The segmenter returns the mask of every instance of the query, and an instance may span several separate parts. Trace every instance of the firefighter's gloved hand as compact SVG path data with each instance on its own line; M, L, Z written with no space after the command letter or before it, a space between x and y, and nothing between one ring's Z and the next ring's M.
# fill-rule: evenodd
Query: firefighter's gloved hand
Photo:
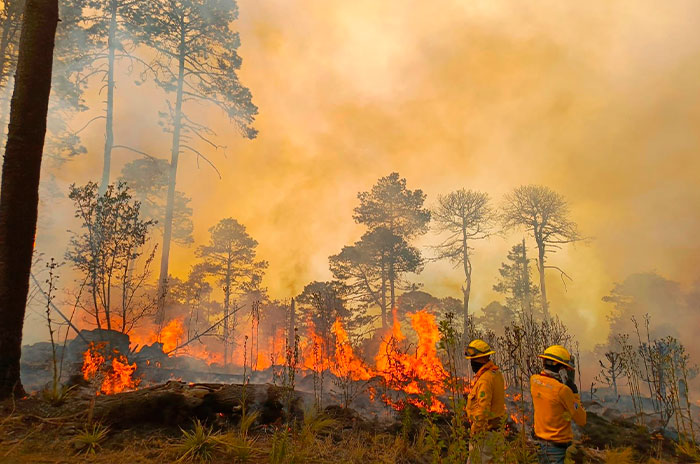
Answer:
M574 393L578 393L578 389L575 380L575 369L566 369L566 381L564 382L573 392Z

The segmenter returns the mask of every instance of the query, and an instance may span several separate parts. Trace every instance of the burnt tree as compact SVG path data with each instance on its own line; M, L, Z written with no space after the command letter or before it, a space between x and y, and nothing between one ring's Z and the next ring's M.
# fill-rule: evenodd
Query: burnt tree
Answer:
M14 93L12 99L8 137L2 174L2 186L0 194L0 398L24 394L20 379L20 362L22 333L37 220L39 183L52 73L54 42L58 19L58 0L28 0L25 7L24 22L22 27Z
M469 302L472 284L472 265L471 254L473 241L482 240L490 236L494 217L487 193L461 189L438 198L439 205L432 213L440 233L446 234L445 240L437 247L438 258L450 260L454 265L463 267L465 279L462 289L463 297L463 324L466 337L469 317Z
M548 255L567 244L583 240L576 223L569 219L569 207L564 197L546 186L534 185L525 185L517 188L505 196L505 200L502 210L502 217L503 225L506 230L522 227L533 235L538 251L537 267L539 272L541 304L545 319L550 317L545 280L545 269L554 269L560 272L563 281L564 277L570 278L563 270L556 266L546 264Z

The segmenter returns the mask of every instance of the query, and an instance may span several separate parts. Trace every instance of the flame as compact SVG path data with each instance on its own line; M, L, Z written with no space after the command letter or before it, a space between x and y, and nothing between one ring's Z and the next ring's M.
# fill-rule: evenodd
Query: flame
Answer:
M104 363L106 358L97 350L103 349L105 345L104 343L98 344L97 346L91 343L87 350L83 354L83 364L81 370L83 374L83 378L88 381L95 377Z
M185 330L183 322L181 319L173 319L164 326L160 333L160 342L163 343L163 350L165 353L169 353L185 341Z
M390 388L403 391L409 394L418 395L423 394L426 390L435 395L444 394L444 383L448 375L437 355L436 345L439 339L439 331L435 320L435 316L424 309L415 313L409 314L411 325L418 336L418 346L414 356L403 352L399 346L399 342L405 339L400 327L395 308L393 314L393 324L389 336L382 341L379 351L375 359L378 374L384 378ZM432 412L446 412L446 407L433 396L430 405L426 405L422 401L412 398L408 401L417 406L426 408ZM391 406L398 407L391 402Z
M129 333L130 340L132 345L139 345L144 346L159 342L163 344L163 351L167 353L173 350L181 343L185 341L185 329L182 319L171 319L159 332L158 327L143 327L138 330Z
M119 393L124 391L136 389L140 382L140 379L134 379L133 375L137 367L136 363L129 364L127 359L123 356L119 356L118 358L113 359L111 369L107 374L101 386L101 392L105 394L110 394Z
M130 364L125 356L116 353L111 362L111 365L107 366L105 357L101 352L107 344L101 343L97 345L91 344L83 354L83 363L81 371L85 380L91 381L103 376L98 394L113 394L136 389L141 380L133 377L137 367L136 363Z
M396 401L385 395L381 395L382 400L398 410L409 403L434 412L445 412L448 408L436 397L445 393L445 382L448 376L438 355L437 345L440 336L435 316L425 309L407 315L418 340L413 351L406 351L405 337L395 307L392 313L393 323L386 332L374 357L375 367L369 366L355 353L341 318L336 319L331 329L335 342L328 340L328 335L319 334L313 324L309 325L299 344L299 368L317 372L329 371L338 377L358 381L366 381L378 376L383 378L387 387L392 390L405 393L407 397L402 401ZM159 330L155 326L137 329L130 336L133 344L147 345L156 342L163 343L163 350L171 356L185 355L204 360L209 364L220 363L224 360L222 354L201 342L195 342L170 353L186 341L187 331L183 316L171 320ZM284 365L286 361L286 327L278 327L274 335L261 339L244 356L242 346L232 353L233 363L241 366L244 360L258 370ZM120 388L134 388L138 383L132 380L136 365L130 365L125 358L116 358L112 363L111 374L105 378L104 392L114 393ZM89 350L84 354L83 375L87 378L94 378L106 360L97 350ZM370 392L370 396L378 397L376 390ZM254 320L250 329L255 332ZM157 368L161 363L155 362Z
M327 370L331 367L328 355L329 351L324 338L316 332L314 322L309 322L306 339L301 341L300 348L303 368L313 371L319 372Z
M129 334L131 343L134 346L139 345L144 346L159 342L163 344L163 351L169 356L184 355L203 360L208 364L223 363L223 357L222 353L214 352L210 351L204 344L195 342L180 348L175 352L173 351L187 341L184 317L170 320L160 331L157 327L143 328Z
M285 329L282 327L278 327L274 336L267 337L267 342L266 346L260 346L257 357L256 369L263 370L271 367L274 365L279 366L285 364Z
M336 337L335 364L331 367L331 371L337 376L343 378L350 378L353 380L369 380L372 376L370 371L359 358L355 356L347 334L339 317L333 325L331 330Z

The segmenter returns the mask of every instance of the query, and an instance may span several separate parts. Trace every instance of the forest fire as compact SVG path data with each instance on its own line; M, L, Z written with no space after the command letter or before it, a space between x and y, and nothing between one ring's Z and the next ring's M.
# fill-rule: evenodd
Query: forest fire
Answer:
M369 380L372 376L371 372L365 365L363 361L355 356L347 334L339 317L332 326L332 331L336 337L336 341L335 362L331 368L332 372L339 377L349 377L353 380Z
M393 313L393 325L387 336L382 342L375 358L377 374L383 377L387 383L392 389L401 390L409 394L418 395L430 392L432 399L428 409L433 412L444 412L447 408L433 396L445 393L443 384L447 374L437 354L436 344L439 339L439 334L434 315L424 309L415 313L409 314L411 325L418 337L418 346L414 355L402 352L399 343L405 339L395 309ZM426 406L421 400L408 399L414 404L420 407ZM383 400L395 406L393 401L385 396Z
M437 347L439 334L435 316L426 309L406 315L417 339L414 350L406 351L406 340L397 313L393 311L393 323L382 338L374 358L374 366L367 364L356 352L341 318L337 317L325 336L311 323L307 324L305 333L299 342L297 367L303 372L329 372L346 382L368 382L373 379L383 382L389 390L403 393L404 399L391 399L386 394L381 399L396 409L401 409L406 402L436 412L445 412L447 407L436 397L444 393L447 374L438 356ZM253 371L259 372L288 363L286 328L278 326L273 336L264 337L265 342L259 346L246 336L246 354L236 352L232 364L223 367L219 339L214 343L188 342L184 318L175 318L166 323L159 332L156 328L141 328L130 335L131 349L135 350L138 346L145 347L157 342L162 344L162 355L175 360L185 357L201 359L211 366L216 365L231 373L245 365ZM137 365L119 354L109 360L103 343L90 346L83 354L82 375L87 380L101 379L100 393L109 394L136 388L140 381L133 378ZM142 365L150 369L160 369L164 366L155 358L146 358Z
M144 346L152 344L156 342L163 343L162 351L169 356L180 355L185 355L205 361L209 365L222 363L224 357L219 353L210 351L201 343L193 343L186 346L180 346L187 341L185 324L182 318L176 318L171 320L159 330L157 327L145 328L130 334L130 339L133 346Z
M134 374L137 368L136 363L130 364L125 356L118 354L112 358L111 363L108 363L105 357L101 352L105 348L105 344L91 344L83 354L83 364L81 370L84 379L88 381L96 381L101 382L97 394L113 394L136 389L140 383L140 379L134 378Z
M251 356L251 358L256 360L253 367L257 370L262 370L270 368L274 365L278 366L284 364L285 360L285 332L284 328L280 327L275 331L275 335L267 338L267 347L263 346L262 350L258 350L257 355Z

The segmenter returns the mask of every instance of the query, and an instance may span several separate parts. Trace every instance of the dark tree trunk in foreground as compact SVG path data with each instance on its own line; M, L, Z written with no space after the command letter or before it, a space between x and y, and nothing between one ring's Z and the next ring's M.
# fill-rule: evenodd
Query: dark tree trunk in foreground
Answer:
M24 394L20 379L20 362L22 333L37 219L39 181L51 81L54 41L58 18L58 0L27 0L21 35L15 87L12 99L8 137L2 173L2 186L0 194L0 398Z

